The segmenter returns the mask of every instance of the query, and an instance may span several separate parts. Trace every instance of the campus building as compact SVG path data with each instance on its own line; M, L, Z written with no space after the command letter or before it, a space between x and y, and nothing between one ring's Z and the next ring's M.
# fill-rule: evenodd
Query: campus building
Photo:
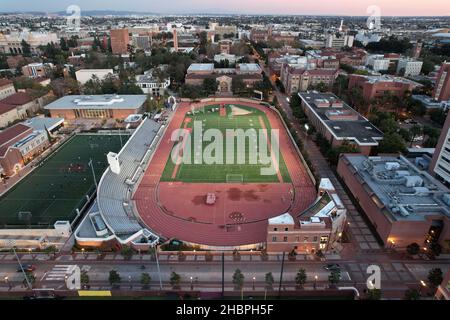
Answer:
M1 100L16 93L15 87L14 86L13 81L12 81L8 79L0 79L0 100Z
M450 190L426 172L419 169L411 162L403 156L388 156L370 157L360 154L341 154L337 170L339 175L358 203L387 248L405 249L409 244L416 243L423 247L427 247L431 243L436 242L444 248L450 239Z
M54 69L54 65L50 63L32 63L22 67L22 71L23 75L28 77L31 78L45 78L50 77L51 74L53 69Z
M141 113L147 97L146 95L71 95L60 98L44 107L50 112L51 117L63 118L67 120L71 120L79 118L91 118L118 119L122 120L126 119L129 115L134 114Z
M450 63L444 63L441 67L436 78L436 83L435 88L433 93L433 97L435 100L442 101L446 101L450 100Z
M127 54L128 52L128 46L130 42L130 39L128 29L114 29L110 31L111 43L112 53L115 54Z
M292 66L288 64L284 64L281 69L281 73L280 78L283 84L286 91L286 94L291 95L299 91L306 91L315 86L322 84L326 86L327 88L331 88L334 82L338 75L338 69L313 69L309 70L301 67Z
M345 142L356 146L363 154L370 155L372 147L376 147L383 138L383 133L356 111L344 102L334 95L329 93L309 92L300 92L299 95L302 101L302 107L311 125L329 141L332 146L337 146L341 145Z
M353 35L343 35L331 34L327 34L325 39L324 46L324 47L329 48L337 48L339 49L345 47L353 47L354 37Z
M171 84L170 77L163 79L162 81L157 77L153 75L154 70L151 70L144 72L144 75L136 75L136 85L142 89L145 94L150 94L154 96L162 96L170 85Z
M370 102L373 98L381 97L387 94L401 98L403 97L406 92L409 92L422 85L418 83L401 77L396 77L388 75L375 76L357 75L353 74L349 76L349 80L348 89L350 90L354 87L358 87L362 88L362 94L365 102Z
M447 115L447 117L443 127L431 161L429 167L429 173L435 176L439 180L445 184L445 185L450 186L450 116Z
M318 251L326 252L339 247L338 241L340 240L345 227L347 211L330 180L328 178L321 179L319 187L319 194L315 202L306 210L300 213L293 215L286 213L268 220L266 248L268 252L289 252L294 250L298 253L310 253L314 254Z
M18 171L36 155L42 152L49 145L49 141L46 132L41 130L35 130L31 127L23 124L17 124L1 132L0 133L0 169L1 173L7 176L15 175Z
M39 99L34 98L29 94L25 92L18 92L8 96L0 101L0 127L6 127L18 120L23 119L34 114L40 108Z
M39 46L44 46L50 43L60 43L56 33L35 32L33 31L23 30L22 32L0 33L0 53L11 54L22 54L22 41L26 41L30 45L30 49L31 53L39 53Z
M258 64L252 63L245 63L239 64L234 68L215 68L214 64L205 63L191 64L187 71L187 74L185 78L185 84L191 85L202 86L204 79L215 79L219 84L218 93L232 93L232 80L235 78L239 78L246 84L250 86L254 85L255 83L263 80L262 70Z
M97 78L98 80L102 80L106 79L109 75L113 75L114 74L113 69L82 69L75 72L76 77L77 81L81 83L83 85L87 83L89 81L93 79L93 77Z
M397 74L407 77L416 76L420 75L422 69L423 63L424 62L416 60L409 58L402 58L398 60L397 69Z

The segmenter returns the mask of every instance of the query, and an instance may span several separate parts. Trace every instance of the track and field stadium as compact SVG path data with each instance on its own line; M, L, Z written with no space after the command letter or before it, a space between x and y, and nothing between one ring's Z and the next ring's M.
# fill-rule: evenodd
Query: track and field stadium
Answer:
M297 215L308 207L315 201L317 194L315 185L289 135L278 113L269 107L245 100L228 100L220 102L215 101L194 103L180 103L158 142L131 197L139 222L163 239L176 239L193 244L215 247L233 247L260 244L266 241L268 219L287 212ZM265 129L268 133L265 141L269 144L268 151L271 143L270 132L276 128L279 133L279 159L274 175L260 175L260 167L268 167L259 163L229 164L210 164L190 162L173 163L172 152L175 145L184 139L173 142L172 133L181 128L195 136L195 122L200 123L203 130L216 129L227 135L227 129ZM194 158L209 144L204 142L200 148L191 142L190 156ZM247 160L253 152L248 139L243 155ZM260 149L262 141L259 135L257 144Z

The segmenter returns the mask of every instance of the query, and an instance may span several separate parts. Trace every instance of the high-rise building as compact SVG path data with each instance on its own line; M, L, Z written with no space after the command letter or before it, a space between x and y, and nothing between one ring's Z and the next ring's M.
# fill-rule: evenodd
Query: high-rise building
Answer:
M429 166L429 170L430 174L434 175L438 179L450 187L450 116L447 117L442 130L432 159Z
M178 50L178 37L177 30L175 27L173 30L173 35L174 49L177 53Z
M420 56L423 44L423 43L419 41L415 43L411 52L411 57L414 59L418 59Z
M435 100L442 101L448 101L450 98L450 63L443 63L437 75L435 89L433 93L433 97Z
M128 47L130 40L128 29L115 29L110 31L112 53L115 54L126 54L128 51Z

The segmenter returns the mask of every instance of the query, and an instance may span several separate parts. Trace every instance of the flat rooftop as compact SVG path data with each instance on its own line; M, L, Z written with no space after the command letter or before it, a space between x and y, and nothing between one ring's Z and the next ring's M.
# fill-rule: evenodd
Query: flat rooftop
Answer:
M43 107L48 110L57 109L57 110L64 109L139 109L145 102L148 96L144 95L70 95L61 98Z
M64 123L64 118L59 118L39 117L35 117L24 121L24 124L31 127L35 130L37 130L42 131L47 130L51 131L58 126Z
M423 221L428 216L444 215L450 218L450 190L448 189L426 172L421 170L416 167L403 156L398 157L394 156L370 157L359 154L355 155L347 154L344 157L357 173L359 180L364 182L363 188L370 194L374 193L375 199L372 195L372 199L379 208L381 212L388 216L394 221L410 220L413 221Z
M299 95L303 102L307 104L309 107L325 125L337 140L351 140L359 145L376 146L383 137L383 133L365 118L352 108L336 96L330 93L313 92L300 92Z
M209 71L213 72L214 68L214 64L210 63L194 63L190 65L187 71L188 73L190 72Z

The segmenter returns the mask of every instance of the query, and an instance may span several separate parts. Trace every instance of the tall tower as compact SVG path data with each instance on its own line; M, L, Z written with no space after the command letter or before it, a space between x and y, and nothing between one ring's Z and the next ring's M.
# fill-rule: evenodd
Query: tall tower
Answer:
M448 63L444 62L441 67L436 78L436 83L435 88L433 93L433 97L435 100L442 101L448 101L450 98L450 63Z
M175 27L173 30L173 36L174 48L177 53L178 51L178 39L177 30Z

